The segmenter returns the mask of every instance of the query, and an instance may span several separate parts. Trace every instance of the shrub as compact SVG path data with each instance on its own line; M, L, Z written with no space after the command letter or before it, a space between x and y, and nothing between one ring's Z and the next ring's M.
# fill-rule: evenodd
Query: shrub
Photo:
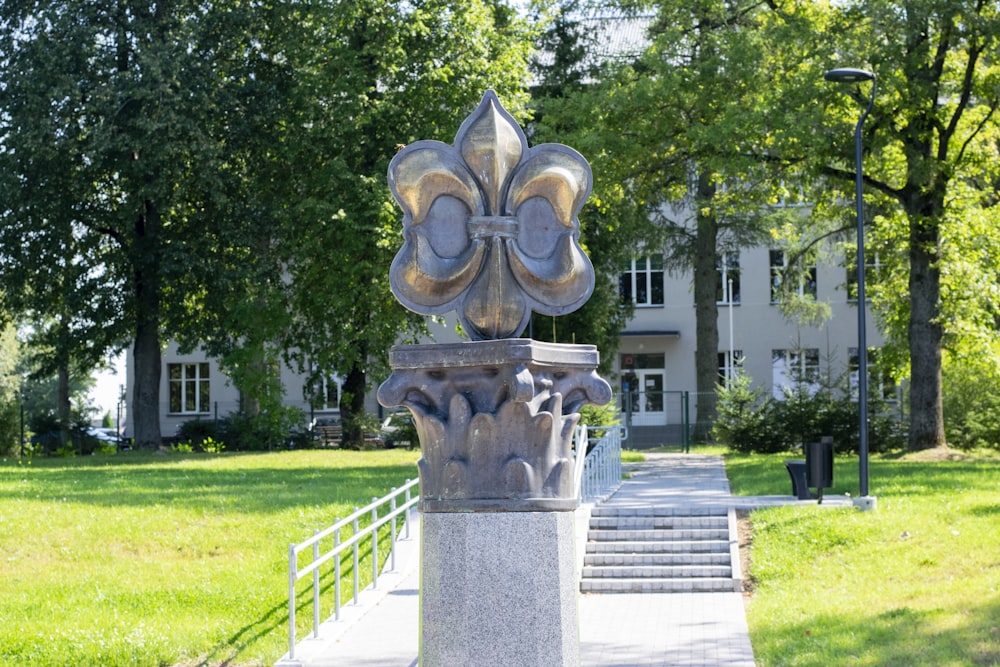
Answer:
M782 451L787 448L784 438L774 432L771 417L774 401L767 395L762 387L751 387L751 377L742 372L738 372L728 385L717 389L717 416L711 431L712 437L717 443L725 445L736 451L747 452L773 452Z
M589 404L581 407L580 412L581 417L580 423L589 427L617 425L620 421L619 416L618 404L613 398L610 402L602 406L598 406Z
M186 444L193 449L202 449L203 443L207 440L215 440L221 437L222 428L219 422L213 421L205 421L197 419L182 423L178 429L177 436L177 440L178 444Z
M401 443L407 443L409 447L419 446L419 439L415 423L411 414L408 410L393 412L388 419L386 427L383 430L383 435L385 439L386 447L393 447L397 446Z
M985 447L1000 449L1000 377L988 362L969 359L947 359L944 369L944 384L943 405L947 443L951 446L962 449Z
M806 443L819 441L824 436L832 436L837 453L857 452L859 448L859 415L857 402L851 399L846 389L801 382L783 390L782 400L773 400L762 387L752 388L750 377L740 373L727 387L718 389L718 417L713 427L712 436L719 443L741 452L775 453L799 449ZM900 423L890 411L884 400L870 392L868 417L869 452L900 450L905 444L905 433Z

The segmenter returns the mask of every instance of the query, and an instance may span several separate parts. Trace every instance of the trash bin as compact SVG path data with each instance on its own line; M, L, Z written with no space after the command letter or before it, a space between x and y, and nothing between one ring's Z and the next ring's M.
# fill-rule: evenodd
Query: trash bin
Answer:
M798 460L784 461L792 482L792 493L797 499L804 500L811 499L807 477L807 465L805 461Z
M805 452L806 482L808 487L817 489L820 503L822 501L823 489L833 486L833 441L831 437L823 437L820 442L806 443L804 448Z

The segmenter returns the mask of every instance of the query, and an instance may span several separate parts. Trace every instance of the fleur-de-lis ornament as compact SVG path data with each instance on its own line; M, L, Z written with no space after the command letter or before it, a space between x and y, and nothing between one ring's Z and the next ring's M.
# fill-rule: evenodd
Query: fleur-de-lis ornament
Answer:
M587 161L573 149L559 144L542 144L529 148L524 133L491 90L486 92L476 110L463 122L452 146L438 141L418 141L403 148L390 163L388 177L391 190L403 210L404 243L390 267L392 291L405 307L422 314L442 314L455 308L464 329L475 341L516 337L527 326L532 311L558 316L577 309L589 298L594 286L594 268L579 244L579 212L589 194L593 177Z

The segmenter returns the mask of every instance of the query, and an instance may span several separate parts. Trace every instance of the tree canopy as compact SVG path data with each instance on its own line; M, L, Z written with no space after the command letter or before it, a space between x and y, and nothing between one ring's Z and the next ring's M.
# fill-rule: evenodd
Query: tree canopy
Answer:
M419 138L447 139L487 86L497 89L511 110L523 105L527 52L526 26L505 3L496 1L410 3L387 0L267 4L227 2L136 3L125 1L100 6L68 2L4 2L0 11L0 237L5 290L48 317L58 317L60 303L30 285L68 285L81 302L70 305L79 339L101 354L131 342L134 362L132 413L138 445L159 443L160 350L164 336L205 345L252 394L265 391L251 368L267 368L282 350L307 368L339 373L348 382L346 418L363 402L366 368L382 359L390 343L418 322L393 301L384 276L399 238L385 177L386 166L397 146ZM85 294L81 288L91 279L100 288Z

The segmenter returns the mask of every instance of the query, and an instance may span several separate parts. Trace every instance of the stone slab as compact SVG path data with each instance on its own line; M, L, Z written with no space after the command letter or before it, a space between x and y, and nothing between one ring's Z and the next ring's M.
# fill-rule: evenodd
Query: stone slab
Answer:
M426 667L579 667L579 621L575 549L575 516L573 512L495 512L491 513L430 513L423 515L421 546L421 598L420 665Z

